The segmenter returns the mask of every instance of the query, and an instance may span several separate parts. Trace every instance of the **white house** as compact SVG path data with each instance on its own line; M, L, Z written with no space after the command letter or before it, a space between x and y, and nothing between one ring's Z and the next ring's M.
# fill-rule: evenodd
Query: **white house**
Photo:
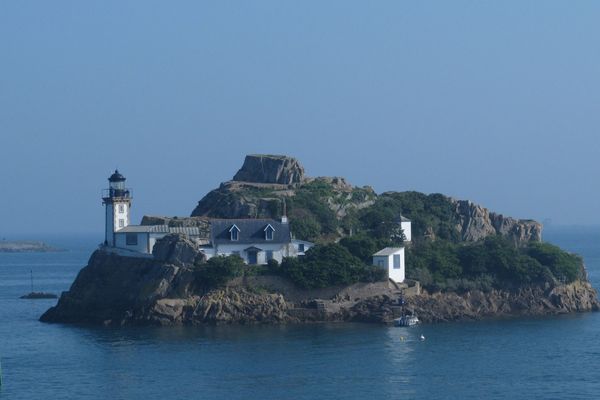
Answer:
M125 187L125 177L116 170L109 178L109 188L103 191L103 203L106 208L105 238L104 245L117 251L122 250L149 255L158 239L172 233L184 234L198 243L199 250L209 258L220 255L238 255L248 264L265 264L272 259L282 262L283 257L302 256L314 243L292 239L289 223L286 216L282 216L280 221L269 219L209 219L210 229L209 235L198 227L186 227L163 225L130 225L131 190Z
M383 268L388 271L388 277L396 283L400 283L404 282L405 276L405 247L388 247L379 251L373 255L373 265Z
M314 244L308 242L291 240L290 226L285 217L280 221L269 219L210 219L210 244L201 246L200 250L205 253L208 258L218 255L239 255L248 264L266 264L271 259L281 262L284 257L295 257L302 254Z

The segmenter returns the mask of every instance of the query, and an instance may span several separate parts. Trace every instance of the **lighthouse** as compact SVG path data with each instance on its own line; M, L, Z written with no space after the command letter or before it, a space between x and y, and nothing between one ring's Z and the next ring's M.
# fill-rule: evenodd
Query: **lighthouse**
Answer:
M110 188L103 190L102 200L105 207L105 245L115 247L115 233L129 225L130 221L130 211L132 198L130 194L130 189L125 188L125 184L126 178L116 170L108 179Z

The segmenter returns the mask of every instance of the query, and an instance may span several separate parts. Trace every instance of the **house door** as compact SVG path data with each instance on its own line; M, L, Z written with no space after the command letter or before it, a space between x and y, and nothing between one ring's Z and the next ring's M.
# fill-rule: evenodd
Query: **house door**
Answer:
M257 263L257 251L248 251L248 264L252 265L256 265Z

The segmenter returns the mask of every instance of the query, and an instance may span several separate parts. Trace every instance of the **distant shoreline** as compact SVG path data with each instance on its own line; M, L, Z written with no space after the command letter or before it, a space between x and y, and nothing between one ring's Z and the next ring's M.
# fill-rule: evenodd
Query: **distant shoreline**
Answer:
M46 252L60 252L65 250L56 248L49 245L43 242L39 241L0 241L0 253L23 253Z

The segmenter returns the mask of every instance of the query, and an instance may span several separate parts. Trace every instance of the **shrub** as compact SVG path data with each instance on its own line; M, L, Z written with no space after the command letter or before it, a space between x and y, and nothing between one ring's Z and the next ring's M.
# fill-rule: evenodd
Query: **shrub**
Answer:
M339 244L346 248L351 254L365 263L369 263L372 259L373 254L379 250L377 242L373 239L367 236L355 236L351 237L347 237L340 240Z
M205 263L196 265L195 272L195 281L201 286L205 288L213 288L222 286L230 280L242 274L245 265L242 259L236 255L230 256L220 256L211 258Z
M585 278L585 272L583 269L583 260L578 256L564 251L558 247L548 243L532 243L527 247L526 252L529 256L535 259L548 268L554 277L563 282L572 282L577 279L581 279Z
M278 274L280 271L281 270L280 265L278 261L274 259L272 259L267 262L267 268L270 273Z
M315 241L320 237L322 229L321 225L312 214L305 210L294 210L290 216L290 228L295 237L302 240Z
M308 250L305 256L300 258L285 258L281 266L282 272L297 285L304 288L317 288L340 285L346 285L358 282L362 280L372 281L380 277L381 273L377 272L370 266L364 265L361 260L354 256L344 247L338 244L328 244L326 245L317 245Z

